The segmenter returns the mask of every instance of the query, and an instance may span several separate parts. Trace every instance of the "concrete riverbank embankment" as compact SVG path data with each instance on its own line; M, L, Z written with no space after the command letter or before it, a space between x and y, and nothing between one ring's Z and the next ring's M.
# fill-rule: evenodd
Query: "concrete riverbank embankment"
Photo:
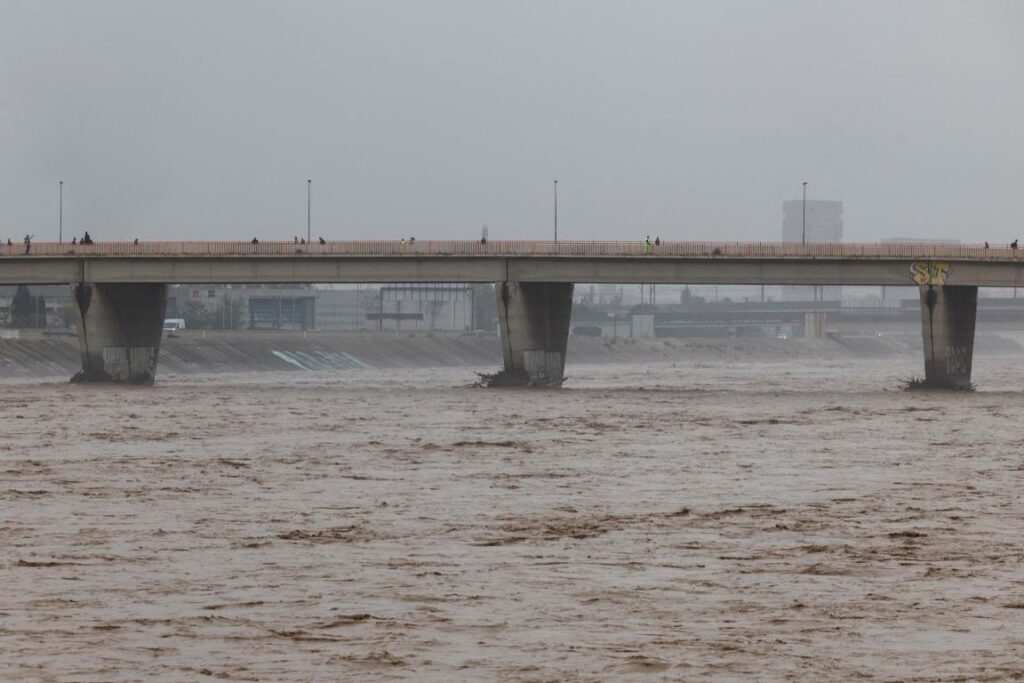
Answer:
M345 371L383 368L465 366L470 367L496 367L502 364L501 344L495 335L454 335L320 334L249 332L207 333L189 331L165 336L159 355L160 374L279 371ZM704 339L612 339L571 337L567 355L569 365L585 363L704 361L725 360L738 362L813 359L865 358L920 354L920 337L912 334L896 334L889 336L834 336L824 339L725 338ZM72 377L81 367L77 338L70 335L53 336L27 333L15 338L0 338L0 378L37 377ZM977 351L982 354L1024 354L1020 344L995 334L979 335Z

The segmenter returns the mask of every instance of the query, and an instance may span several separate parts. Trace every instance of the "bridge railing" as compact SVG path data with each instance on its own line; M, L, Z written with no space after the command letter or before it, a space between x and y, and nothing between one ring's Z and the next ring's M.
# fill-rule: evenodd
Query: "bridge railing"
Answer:
M26 252L28 257L94 257L297 256L375 256L590 257L793 258L852 259L863 258L1004 260L1022 258L1020 251L1007 245L978 245L911 243L859 243L701 242L666 241L657 244L638 241L426 241L377 240L373 241L328 241L324 243L196 241L154 242L97 242L89 245L33 241ZM26 257L25 243L0 244L0 257Z

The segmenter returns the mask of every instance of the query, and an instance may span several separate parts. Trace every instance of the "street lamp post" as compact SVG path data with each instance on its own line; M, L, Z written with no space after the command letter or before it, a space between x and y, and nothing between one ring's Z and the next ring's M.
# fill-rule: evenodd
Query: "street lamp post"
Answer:
M557 242L558 240L558 195L557 190L558 182L557 178L554 182L554 241Z
M802 214L802 245L806 245L806 188L808 183L806 181L802 183L803 187Z
M311 179L307 179L307 243L311 243Z
M62 205L63 183L62 179L59 183L59 243L62 243Z

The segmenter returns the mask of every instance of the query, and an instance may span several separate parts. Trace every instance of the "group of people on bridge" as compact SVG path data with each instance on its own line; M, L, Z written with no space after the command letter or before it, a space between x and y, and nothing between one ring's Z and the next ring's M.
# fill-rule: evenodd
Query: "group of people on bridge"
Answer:
M75 245L79 244L86 245L90 245L94 243L88 231L85 232L80 242L77 239L77 237L73 237L71 241L71 245ZM31 245L34 235L26 234L23 240L25 252L25 255L30 254L31 250ZM7 241L7 246L13 246L13 242L9 239ZM136 239L136 244L139 242Z
M293 236L293 244L298 245L306 245L308 241L304 238L300 238L297 236ZM318 237L319 244L323 245L327 244L326 240L322 236ZM253 237L250 243L254 245L258 245L260 243L257 237Z
M646 235L644 241L644 248L645 252L650 252L652 247L650 235ZM660 236L657 236L653 242L653 246L660 246L661 244Z

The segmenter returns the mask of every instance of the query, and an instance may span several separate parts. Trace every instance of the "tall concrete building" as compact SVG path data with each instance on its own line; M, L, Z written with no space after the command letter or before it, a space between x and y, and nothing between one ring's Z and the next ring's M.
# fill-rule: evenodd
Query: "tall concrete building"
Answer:
M785 243L834 243L841 242L843 237L843 206L841 201L823 200L806 200L806 218L804 214L805 204L802 199L783 201L783 223L782 238ZM842 287L799 287L787 286L782 288L782 299L786 301L819 300L828 300L833 301L842 299Z
M843 237L843 206L841 201L821 200L807 200L806 205L806 243L825 242L831 243L841 242ZM784 242L801 243L803 236L803 200L785 200L783 204L783 231L782 238Z

